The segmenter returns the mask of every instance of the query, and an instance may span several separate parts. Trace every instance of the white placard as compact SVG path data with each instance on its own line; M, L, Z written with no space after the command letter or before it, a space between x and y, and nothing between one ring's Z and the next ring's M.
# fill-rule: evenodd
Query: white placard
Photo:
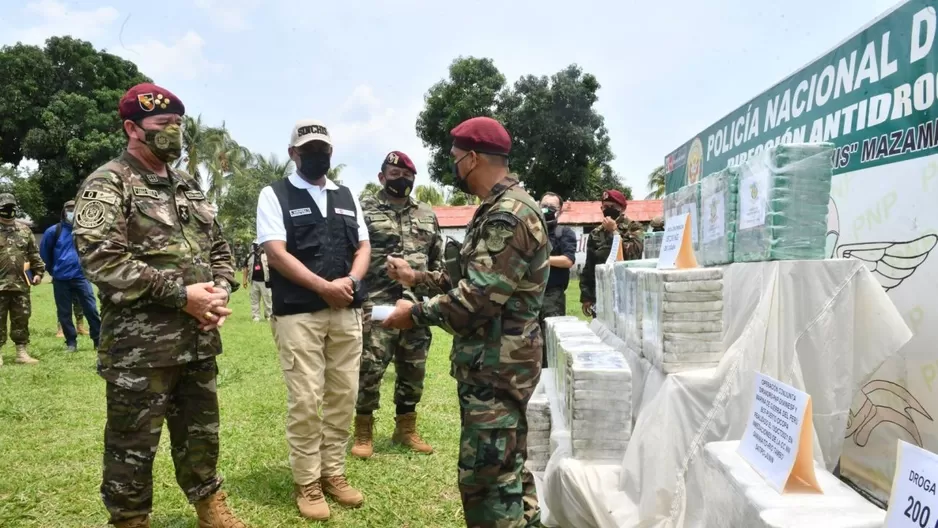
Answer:
M938 455L898 439L896 470L893 481L892 490L885 526L889 528L938 528L938 483Z
M371 317L373 321L383 321L388 318L393 311L395 307L390 305L376 305L372 308Z
M657 264L657 269L674 269L681 246L687 221L687 214L680 214L669 218L666 221L664 234L662 239L661 248Z
M738 222L740 230L749 229L764 225L767 208L767 199L769 172L766 168L756 161L743 167L744 176L740 180L738 195L740 205Z
M811 455L813 432L810 396L790 386L757 372L755 376L754 397L749 421L739 447L739 453L779 494L794 485L820 491L814 473L813 459Z
M686 214L690 215L690 220L691 224L690 226L692 238L692 244L697 247L698 241L698 217L696 204L691 203L682 205L680 210L681 214Z
M704 212L701 223L702 229L702 238L704 243L710 243L721 238L726 236L725 219L725 195L722 193L717 193L707 198L708 202L701 205Z
M609 255L608 254L605 264L609 265L613 264L616 260L621 243L621 236L618 232L613 236L612 246Z

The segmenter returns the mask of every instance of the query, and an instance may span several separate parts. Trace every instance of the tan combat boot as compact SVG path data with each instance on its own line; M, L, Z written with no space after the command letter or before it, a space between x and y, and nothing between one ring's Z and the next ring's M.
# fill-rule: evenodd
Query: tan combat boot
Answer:
M57 327L57 332L55 337L58 338L64 338L64 333L61 324L58 324Z
M362 493L349 485L344 475L336 475L338 476L322 477L320 480L323 492L331 497L343 506L353 508L363 505L364 498Z
M354 445L351 450L351 454L356 457L365 459L370 458L373 454L373 429L374 417L369 415L357 415L355 419Z
M396 417L396 426L392 438L393 443L403 445L418 453L428 454L433 452L433 448L422 439L416 431L416 426L417 412L412 412Z
M115 528L150 528L149 516L140 516L130 519L128 519L114 523Z
M324 521L329 519L330 515L330 510L323 493L320 481L316 481L305 486L295 485L296 502L299 510L302 516L307 519L317 521Z
M90 335L89 331L86 329L83 322L79 322L76 326L77 334L79 335L86 336Z
M16 363L29 365L39 363L36 359L31 357L28 353L26 345L17 345L16 347L17 357L15 361Z
M227 496L225 492L219 491L208 497L195 503L195 506L198 517L198 524L199 528L247 528L247 525L238 519L229 508L225 502Z

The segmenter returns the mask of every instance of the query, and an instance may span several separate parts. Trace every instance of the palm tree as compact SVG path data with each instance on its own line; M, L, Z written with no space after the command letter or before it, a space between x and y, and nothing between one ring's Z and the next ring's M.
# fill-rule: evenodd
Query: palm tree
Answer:
M187 173L201 181L201 175L199 171L199 165L206 161L207 157L207 152L211 150L206 140L206 128L203 123L200 115L194 118L188 115L183 117L183 149L184 155L176 162L175 167L180 168L184 166Z
M415 198L419 201L426 203L432 206L440 205L444 204L444 198L439 189L432 185L418 185L414 191Z
M651 191L645 199L660 199L665 195L666 181L667 172L666 173L663 165L658 167L650 174L649 174L647 183L648 187Z
M378 184L374 182L368 182L364 187L359 196L360 200L368 196L373 196L382 190L382 187Z
M340 164L336 166L331 168L330 168L326 176L331 180L337 185L342 185L342 181L340 176L343 170L346 168L346 164Z
M295 168L292 160L288 159L282 163L275 155L271 154L268 158L258 154L255 158L255 164L253 168L256 176L262 180L265 184L286 178L294 172Z

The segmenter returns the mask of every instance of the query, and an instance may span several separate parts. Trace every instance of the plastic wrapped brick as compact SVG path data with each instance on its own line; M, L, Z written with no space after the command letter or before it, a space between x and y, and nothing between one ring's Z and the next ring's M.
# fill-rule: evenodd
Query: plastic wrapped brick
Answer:
M738 198L738 211L733 261L752 262L772 260L820 260L825 259L828 211L832 173L832 155L834 146L828 143L780 145L766 150L761 155L751 158L740 167Z
M663 230L655 232L645 232L643 255L644 259L657 259L659 256L664 234Z
M613 265L600 264L595 267L596 286L596 310L597 318L605 322L610 328L614 328L615 298L615 276L613 270Z
M740 169L734 166L710 175L700 181L700 239L698 255L699 262L705 266L721 265L733 262L735 234L738 212L737 208L739 175Z
M680 188L679 190L665 197L663 206L666 220L682 214L689 213L691 218L691 232L693 245L695 252L699 250L699 222L700 200L700 182Z

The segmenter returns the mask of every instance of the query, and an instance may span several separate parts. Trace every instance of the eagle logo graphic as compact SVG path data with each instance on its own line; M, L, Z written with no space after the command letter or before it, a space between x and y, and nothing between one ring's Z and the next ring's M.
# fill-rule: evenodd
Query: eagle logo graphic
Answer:
M902 241L886 241L866 242L838 245L840 235L839 228L839 216L836 204L832 197L829 206L827 241L827 253L830 258L850 258L863 261L887 292L899 286L905 280L912 276L918 268L927 258L938 242L938 235L926 234L912 240Z

